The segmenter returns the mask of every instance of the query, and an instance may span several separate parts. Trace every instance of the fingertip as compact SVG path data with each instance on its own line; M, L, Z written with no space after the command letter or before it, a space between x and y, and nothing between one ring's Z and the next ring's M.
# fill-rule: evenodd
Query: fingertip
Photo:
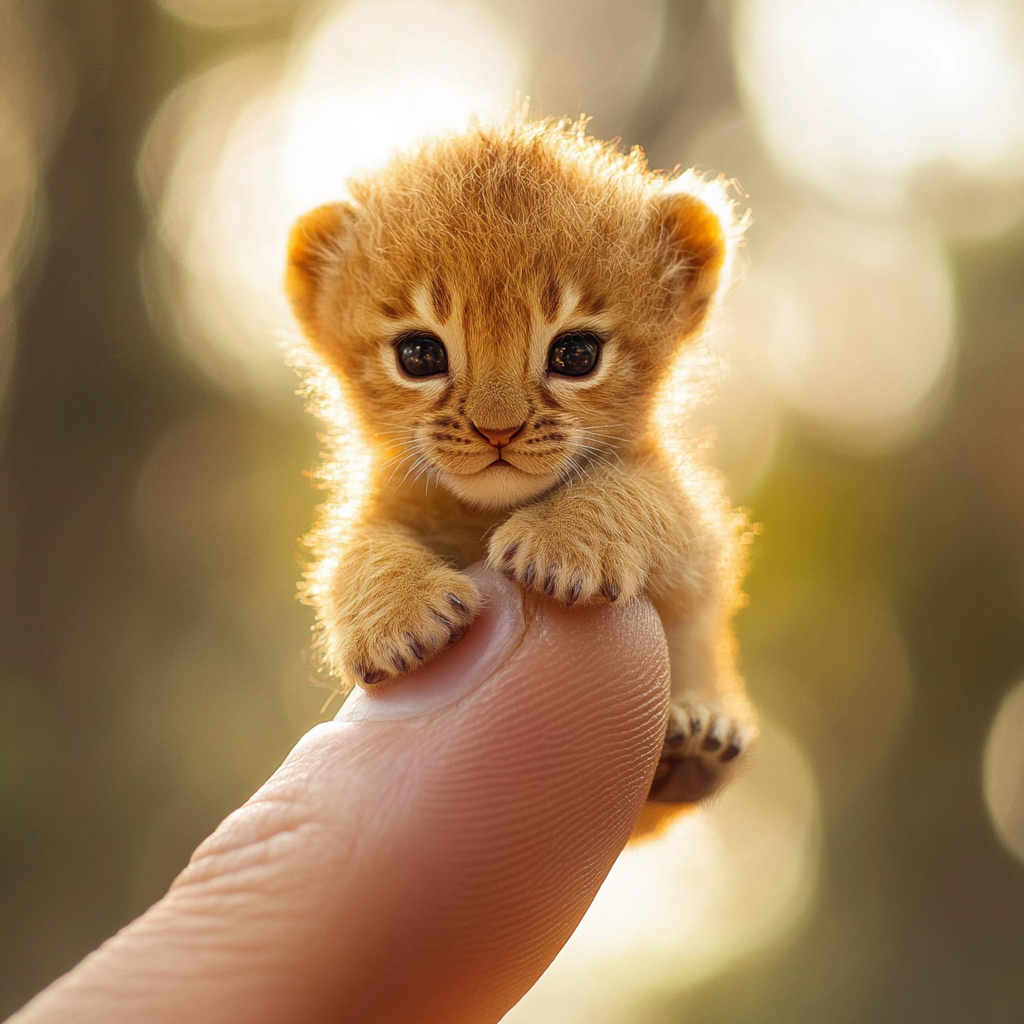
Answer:
M491 570L480 568L476 578L487 599L484 613L464 639L435 663L378 694L365 694L337 721L346 734L323 736L324 771L315 776L319 791L346 790L336 809L335 829L359 832L355 853L344 864L345 885L360 894L346 901L345 935L359 934L359 945L348 948L344 1012L364 1022L414 1019L421 1021L498 1020L533 984L570 935L635 827L660 752L668 706L668 652L659 618L648 600L570 608L524 592Z
M372 1020L408 1019L411 1013L419 1020L498 1019L533 983L572 932L631 833L644 802L663 739L669 680L667 650L658 616L647 600L570 610L529 594L522 603L524 628L520 644L483 684L427 719L408 758L408 814L402 830L415 859L401 901L404 910L391 953L403 962L402 983L377 992L358 1009ZM467 990L466 977L479 980Z

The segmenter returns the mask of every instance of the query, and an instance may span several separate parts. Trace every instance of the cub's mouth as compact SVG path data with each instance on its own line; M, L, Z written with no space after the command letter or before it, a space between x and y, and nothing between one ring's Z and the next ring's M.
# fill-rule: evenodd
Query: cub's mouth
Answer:
M535 499L558 483L559 474L550 472L536 473L519 467L499 456L491 460L487 465L468 473L442 472L439 477L441 483L456 496L478 507L493 508L508 508Z
M468 475L473 476L480 476L485 475L493 471L498 472L511 471L526 478L531 478L557 476L557 473L552 473L550 469L538 470L532 470L521 467L499 455L484 467Z

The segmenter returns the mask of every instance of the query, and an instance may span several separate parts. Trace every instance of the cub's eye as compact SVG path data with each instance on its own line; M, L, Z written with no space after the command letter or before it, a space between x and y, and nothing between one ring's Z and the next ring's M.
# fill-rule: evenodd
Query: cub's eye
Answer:
M417 334L403 338L396 347L399 364L406 373L414 377L426 377L446 373L448 369L447 351L441 341L432 335Z
M576 331L562 335L555 339L549 351L548 370L553 373L567 376L580 377L588 374L597 366L602 344L601 336L589 331Z

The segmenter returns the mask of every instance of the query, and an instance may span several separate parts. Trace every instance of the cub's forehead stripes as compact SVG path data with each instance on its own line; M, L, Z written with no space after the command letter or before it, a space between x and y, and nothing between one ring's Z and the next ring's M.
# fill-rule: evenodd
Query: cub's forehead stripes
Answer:
M547 280L540 292L540 309L544 322L550 324L554 322L558 315L562 301L562 289L556 280L552 277Z
M441 274L434 274L431 280L430 291L430 304L437 323L443 326L447 324L452 314L452 296Z

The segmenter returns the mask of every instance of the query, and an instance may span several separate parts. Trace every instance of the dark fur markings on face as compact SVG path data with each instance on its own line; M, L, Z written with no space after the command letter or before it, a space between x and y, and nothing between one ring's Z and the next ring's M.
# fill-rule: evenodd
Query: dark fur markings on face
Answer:
M414 307L408 297L404 296L395 296L380 301L379 307L384 316L392 320L400 320L407 319L414 314Z
M562 294L559 285L553 278L549 278L540 295L540 306L542 314L546 323L553 323L557 318L561 305Z
M580 313L587 316L594 316L600 313L606 308L607 304L605 297L599 292L592 290L587 290L581 296L577 307Z
M453 305L451 294L444 281L438 274L432 277L430 293L431 307L438 323L442 326L446 325L451 317Z

